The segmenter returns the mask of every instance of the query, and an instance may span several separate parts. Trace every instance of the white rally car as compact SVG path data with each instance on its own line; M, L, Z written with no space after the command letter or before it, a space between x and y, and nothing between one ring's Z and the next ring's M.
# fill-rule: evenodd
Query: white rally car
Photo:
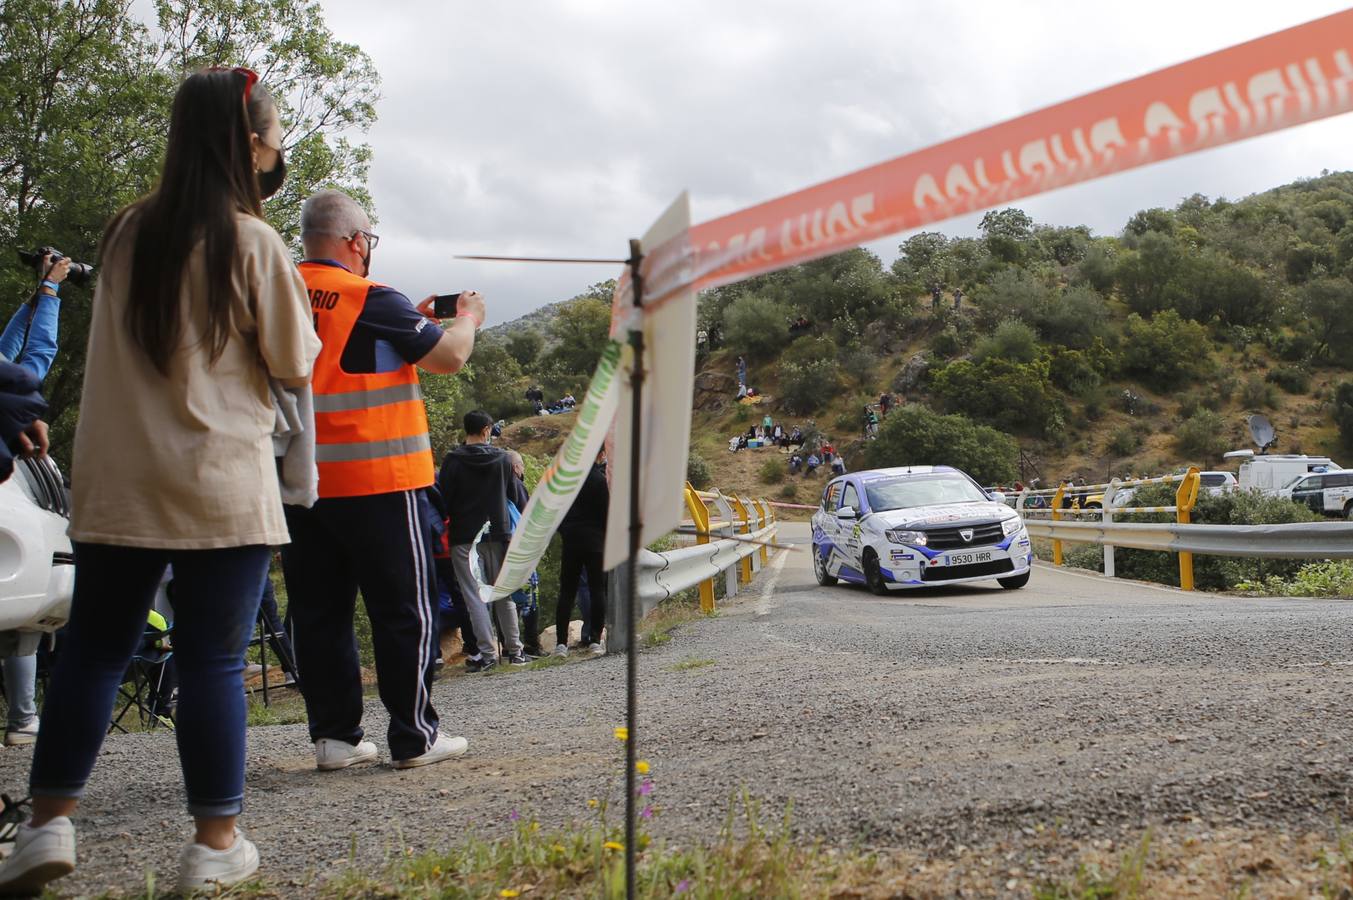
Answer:
M812 517L814 571L820 585L831 586L839 580L868 586L875 594L886 594L890 588L936 586L995 579L1006 589L1022 588L1028 581L1034 556L1022 518L961 471L948 466L916 466L862 471L838 477L827 483L819 510Z

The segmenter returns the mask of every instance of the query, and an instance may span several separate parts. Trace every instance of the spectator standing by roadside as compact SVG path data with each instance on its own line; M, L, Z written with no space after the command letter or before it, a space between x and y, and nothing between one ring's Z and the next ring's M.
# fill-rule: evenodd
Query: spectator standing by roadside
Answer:
M863 423L865 436L874 437L877 433L879 421L878 415L868 406L863 407Z
M893 404L893 398L891 394L885 392L880 395L879 404L880 412L882 416L886 417Z
M932 299L931 308L932 312L938 311L942 300L942 286L937 282L932 285Z
M747 364L744 357L739 355L736 361L737 378L741 389L744 394L747 386Z
M838 456L833 459L831 465L831 469L834 476L839 475L844 475L846 472L846 467L843 458Z
M509 597L486 604L480 598L480 583L492 584L499 574L511 535L510 518L506 503L510 500L523 510L527 502L524 484L514 475L508 453L489 444L490 415L477 409L464 415L465 443L445 455L437 482L449 510L449 540L457 581L468 608L482 658L478 663L466 662L470 671L486 671L498 664L499 651L494 619L501 632L509 664L526 665L515 604ZM471 552L476 538L487 524L488 530L477 546L477 553L483 572L475 572L471 565Z
M160 579L171 563L181 590L175 608L175 655L181 680L176 740L196 836L179 857L178 889L184 893L241 882L258 870L258 850L235 828L243 797L245 756L244 651L252 631L272 546L287 540L271 438L275 419L268 379L299 386L307 381L320 346L311 326L305 290L282 239L264 222L261 199L275 193L284 177L280 128L271 96L250 70L199 71L182 82L174 99L162 174L155 190L114 216L105 232L74 451L71 535L77 571L68 635L49 689L31 771L32 820L19 826L12 853L0 868L0 894L34 893L75 867L74 810L102 746L117 689L143 634Z
M960 310L963 296L963 291L959 288L955 288L953 292L953 307L955 311Z
M370 620L380 698L389 714L387 736L393 767L403 769L440 762L466 752L466 739L441 734L429 691L438 651L436 579L428 524L436 518L425 490L435 481L427 420L417 372L456 373L469 358L484 311L483 298L474 290L461 293L457 315L445 331L432 317L434 296L415 307L406 296L369 278L371 257L379 240L364 209L341 191L325 190L308 197L301 211L301 235L307 258L299 267L310 294L315 328L323 343L313 383L319 500L310 508L287 506L292 542L282 553L289 598L288 613L318 770L330 771L376 760L376 744L364 740L362 683L353 619L359 588Z
M521 610L521 627L524 652L528 657L540 657L544 655L539 642L540 631L538 597L533 597L532 601ZM524 515L529 498L529 492L525 484L525 465L523 457L515 450L508 450L507 453L514 478L517 484L516 492L512 500L517 509L518 515Z
M602 561L609 504L609 488L606 478L606 464L604 450L597 458L559 529L562 540L559 595L556 617L556 639L555 656L567 656L568 629L581 575L585 570L590 598L587 621L583 625L583 634L590 637L589 653L600 656L605 652L602 642L606 619L607 575L602 567Z

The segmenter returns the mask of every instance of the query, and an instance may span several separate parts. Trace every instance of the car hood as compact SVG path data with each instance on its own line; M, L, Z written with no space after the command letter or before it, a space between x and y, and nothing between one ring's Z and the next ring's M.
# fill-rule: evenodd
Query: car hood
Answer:
M1013 511L1003 504L992 501L956 504L946 504L917 507L874 513L870 516L870 522L882 528L902 528L921 529L931 527L995 521L1010 517Z

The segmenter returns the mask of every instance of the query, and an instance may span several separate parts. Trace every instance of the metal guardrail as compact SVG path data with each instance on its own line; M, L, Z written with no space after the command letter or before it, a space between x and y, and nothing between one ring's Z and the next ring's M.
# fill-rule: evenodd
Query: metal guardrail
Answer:
M1189 521L1199 493L1199 470L1192 468L1179 475L1109 482L1103 485L1066 486L1019 493L1015 503L1031 536L1052 540L1054 565L1063 565L1062 547L1063 543L1090 543L1104 546L1104 575L1115 575L1113 550L1119 547L1179 554L1181 589L1194 590L1192 554L1233 557L1303 559L1353 559L1353 523L1308 523L1261 525L1221 525L1193 524ZM1161 483L1179 483L1175 506L1147 507L1114 506L1113 499L1122 489ZM1175 523L1135 523L1114 521L1117 515L1175 512ZM1076 500L1063 509L1067 494L1094 497L1096 489L1104 491L1099 504L1082 509ZM1063 521L1066 516L1099 516L1100 522ZM1033 497L1038 499L1034 508L1027 505Z
M768 502L711 492L696 491L688 482L685 492L686 507L694 534L695 546L652 556L666 559L666 567L654 570L655 582L650 584L649 564L641 563L643 574L639 587L641 598L649 591L661 588L673 592L699 585L702 611L711 612L715 609L715 579L723 575L726 596L734 596L741 585L748 583L769 559L768 543L773 542L778 526L776 513ZM665 574L663 578L655 579L659 571Z
M1033 527L1039 519L1030 517L1046 513L1053 523L1059 523L1064 515L1099 515L1102 521L1101 530L1109 528L1115 515L1157 513L1175 513L1178 526L1188 524L1200 490L1200 473L1196 467L1190 467L1186 472L1176 475L1124 480L1115 479L1105 484L1074 486L1063 483L1056 488L1033 491L1026 489L1019 494L1014 506L1025 520L1031 535L1051 537L1053 541L1053 565L1063 566L1063 543L1067 538L1051 534L1039 535ZM1120 490L1161 483L1178 483L1175 504L1170 506L1138 507L1115 506L1114 499ZM1177 550L1181 589L1191 591L1195 587L1192 552L1185 548ZM1103 539L1087 539L1104 545L1104 573L1112 578L1115 574L1114 543ZM1064 504L1069 489L1079 497L1093 496L1096 491L1100 492L1100 506L1081 509L1078 501ZM1041 509L1035 510L1026 506L1032 496L1045 499Z
M1332 522L1265 525L1218 525L1163 523L1092 523L1026 519L1026 527L1032 536L1074 543L1096 543L1144 550L1234 557L1311 559L1353 559L1353 523Z

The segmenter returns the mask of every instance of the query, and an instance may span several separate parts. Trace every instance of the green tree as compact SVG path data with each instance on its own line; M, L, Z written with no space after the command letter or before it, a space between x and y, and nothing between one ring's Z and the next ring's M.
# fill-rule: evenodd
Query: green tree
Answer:
M960 415L940 415L921 405L908 404L890 413L882 422L876 439L868 443L865 450L865 465L874 468L907 465L948 465L958 467L984 485L1012 482L1017 476L1018 446L1011 437L993 428L975 423Z
M970 418L1011 432L1050 435L1056 432L1065 421L1065 406L1052 390L1048 362L1044 360L1023 364L999 357L991 357L979 363L963 360L949 364L932 376L934 394L941 399L948 410L965 414Z
M979 225L988 249L992 256L1007 263L1019 263L1025 259L1033 237L1033 219L1017 207L998 210L991 210L985 213Z
M1210 341L1204 328L1196 322L1184 320L1173 310L1164 310L1146 321L1134 313L1129 315L1126 325L1123 349L1123 366L1126 373L1138 375L1157 388L1168 389L1194 380L1202 374L1210 363Z
M1341 443L1345 449L1353 450L1353 381L1344 381L1337 386L1334 397L1334 418L1338 427Z
M1038 336L1032 327L1016 319L1001 322L989 337L980 340L973 352L973 359L979 362L992 357L997 357L1021 363L1031 363L1039 356Z
M369 59L356 47L335 41L324 26L318 3L298 0L157 0L155 35L118 0L4 0L0 5L0 218L0 246L54 245L76 259L95 263L103 226L116 210L150 189L158 173L173 92L184 71L215 62L253 65L279 98L288 152L288 180L281 195L266 205L274 226L294 238L300 200L326 184L344 187L363 200L367 148L339 134L358 135L373 122L377 80ZM50 407L54 453L67 462L83 377L91 292L74 287L63 289L60 352L43 388ZM0 296L11 299L0 310L5 319L32 288L34 275L26 270L0 269Z
M376 120L375 104L379 97L379 77L369 56L356 45L337 40L325 23L319 0L156 0L158 26L164 37L163 53L171 70L182 72L213 65L244 65L255 69L276 98L284 129L283 141L289 174L281 192L265 205L269 220L282 236L294 244L298 241L300 208L306 198L321 186L344 189L370 210L366 181L371 156L369 146L348 137L365 133Z
M589 380L600 358L609 334L611 315L610 304L593 295L584 295L562 305L549 327L551 346L543 360L550 379L556 388L563 386L561 379L569 379L569 385L575 384L579 378L584 385Z
M479 339L463 375L468 384L467 394L474 404L496 418L510 418L526 414L531 410L524 395L528 385L528 380L502 340L494 337Z
M1316 279L1303 286L1298 295L1298 306L1304 326L1314 340L1317 356L1337 360L1347 364L1353 361L1353 303L1353 281L1341 276Z
M528 328L511 333L506 340L506 348L508 352L524 372L531 372L538 362L544 350L544 340L540 333L533 328Z
M788 336L787 314L785 308L775 301L762 297L748 295L738 298L724 311L724 343L735 352L761 359L770 358L784 346Z

